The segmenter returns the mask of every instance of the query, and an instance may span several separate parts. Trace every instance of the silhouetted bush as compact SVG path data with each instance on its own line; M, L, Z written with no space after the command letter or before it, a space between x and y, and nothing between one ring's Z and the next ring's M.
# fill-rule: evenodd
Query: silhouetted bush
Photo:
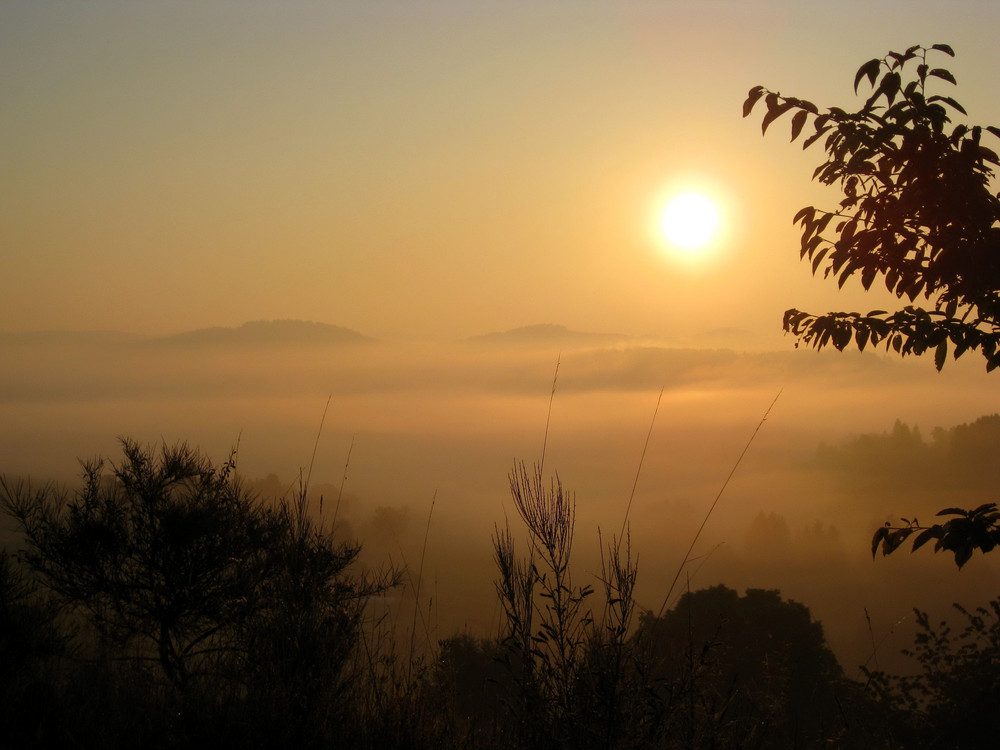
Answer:
M654 677L684 687L677 691L677 709L685 718L679 725L689 744L700 747L712 740L730 747L795 748L821 747L837 737L843 747L848 741L845 731L854 716L845 715L845 708L860 697L858 686L849 682L825 640L821 623L813 620L807 607L797 602L783 600L778 591L748 589L744 596L722 585L684 594L673 609L660 618L649 615L642 616L636 638L646 645L649 667Z
M84 465L83 487L71 494L50 484L34 491L28 483L0 481L0 505L19 523L26 545L20 556L37 581L85 625L90 662L86 679L118 710L138 700L146 709L139 713L155 724L157 717L176 717L150 734L177 739L213 736L220 716L239 717L230 729L277 746L333 737L342 730L337 721L349 710L344 701L366 601L397 582L392 572L372 578L346 573L361 548L336 541L307 512L305 487L297 497L266 506L243 489L235 474L234 457L219 467L183 444L154 451L125 439L120 464L96 460ZM17 607L6 607L11 621L28 616L25 589L3 557L4 591ZM60 687L68 704L87 697L74 691L81 668L71 668ZM116 722L106 720L99 728L103 744L114 745ZM143 734L132 724L121 736ZM77 716L77 729L84 730L85 716Z
M1000 598L972 611L957 604L953 605L965 620L965 626L957 632L944 620L933 626L927 613L915 609L918 628L913 647L902 652L917 661L920 669L917 674L900 676L877 672L869 673L870 680L880 699L893 736L903 746L948 750L995 747L1000 733L1000 714L996 711L1000 703Z

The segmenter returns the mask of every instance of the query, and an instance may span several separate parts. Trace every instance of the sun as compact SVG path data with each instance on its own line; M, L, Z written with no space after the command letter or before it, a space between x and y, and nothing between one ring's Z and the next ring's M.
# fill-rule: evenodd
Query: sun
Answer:
M667 205L662 215L661 226L664 236L674 245L685 250L695 251L703 247L714 237L719 224L719 214L713 202L700 193L688 192L673 198Z

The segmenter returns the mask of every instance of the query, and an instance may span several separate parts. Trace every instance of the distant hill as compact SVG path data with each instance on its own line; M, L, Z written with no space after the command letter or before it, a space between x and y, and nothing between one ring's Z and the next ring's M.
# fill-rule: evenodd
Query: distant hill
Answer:
M351 329L329 324L297 320L250 321L238 327L215 327L199 329L170 336L151 339L146 343L159 345L204 346L255 346L355 344L375 341Z
M573 331L561 325L549 324L538 324L476 336L468 340L474 343L497 344L536 345L569 345L580 346L609 345L625 341L628 337L621 334L607 334Z

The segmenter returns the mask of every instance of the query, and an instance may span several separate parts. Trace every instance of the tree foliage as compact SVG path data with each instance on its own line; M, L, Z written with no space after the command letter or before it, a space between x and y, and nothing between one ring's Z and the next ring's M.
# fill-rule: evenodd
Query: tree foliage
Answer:
M636 637L650 644L650 669L660 677L686 675L690 687L681 703L688 703L688 711L703 715L700 725L709 728L710 738L692 735L687 746L715 746L714 738L727 736L735 738L734 746L767 748L790 747L815 747L838 738L840 747L852 746L845 734L840 706L855 695L826 642L822 626L803 603L783 599L777 590L748 589L743 596L727 586L720 585L683 594L676 606L660 618L648 613L641 618Z
M331 685L356 639L356 630L365 598L388 584L345 575L360 550L356 545L337 543L307 516L303 498L266 506L246 491L236 477L234 456L218 467L185 444L154 450L125 439L119 464L99 459L84 464L82 487L71 494L50 484L33 490L28 483L0 480L0 506L19 523L27 545L20 555L40 582L71 608L84 614L107 649L133 649L159 664L168 682L183 690L198 674L236 670L245 682L259 673L288 693L320 667L331 671L326 682Z
M1000 365L1000 198L990 190L999 156L982 141L987 134L1000 137L1000 128L952 123L954 114L967 115L961 104L935 87L957 84L949 70L931 65L934 55L955 56L949 45L936 44L929 47L917 46L864 63L854 76L855 93L864 81L873 90L856 113L833 107L821 111L814 103L754 86L743 105L743 116L749 116L759 101L765 102L762 132L783 115L791 113L791 141L803 136L803 149L821 141L827 159L814 170L813 178L822 184L839 186L844 196L835 210L806 206L792 220L801 227L800 257L811 263L813 273L832 278L841 286L856 276L867 291L879 280L904 304L899 311L837 312L817 315L790 308L784 313L783 328L800 342L818 349L830 345L842 351L853 342L860 348L881 345L904 356L933 351L937 368L941 370L950 351L955 358L976 349L984 356L988 371Z
M954 603L953 608L964 618L964 627L955 627L944 621L933 625L927 612L914 610L917 627L913 647L903 650L903 654L915 660L920 670L904 675L889 675L879 671L867 673L870 685L883 707L896 747L927 747L951 750L994 747L1000 728L1000 714L995 710L1000 694L1000 600L992 600L987 606L968 609Z
M910 536L916 533L911 550L915 551L934 539L934 552L945 551L953 553L956 564L960 568L971 559L973 552L978 549L985 553L992 551L1000 542L1000 514L996 503L987 503L971 510L964 510L960 508L947 508L938 512L937 516L954 516L945 522L928 526L920 526L918 519L901 519L905 525L895 526L887 522L875 532L872 541L872 551L873 557L881 546L883 555L890 554L900 547Z

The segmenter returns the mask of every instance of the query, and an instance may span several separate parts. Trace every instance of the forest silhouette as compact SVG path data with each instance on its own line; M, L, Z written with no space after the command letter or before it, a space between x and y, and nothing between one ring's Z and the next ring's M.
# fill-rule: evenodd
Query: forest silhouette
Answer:
M492 638L455 632L428 648L414 646L429 634L418 585L423 561L408 568L359 564L361 545L337 519L342 496L310 496L306 479L280 496L274 476L257 485L272 494L261 495L237 475L234 456L218 465L185 444L149 448L125 439L119 459L86 462L77 489L2 478L0 503L24 536L20 551L0 558L0 651L5 665L1 707L6 747L340 746L361 747L981 747L995 734L991 716L1000 633L1000 599L981 609L956 608L958 625L934 622L917 610L918 632L909 651L918 670L894 675L870 665L851 678L839 664L809 608L775 590L685 587L660 614L641 607L633 595L639 568L628 535L603 538L600 573L580 579L573 555L576 522L574 493L555 479L517 463L509 476L517 520L496 529L494 586L502 606L499 628ZM956 459L981 469L973 446L992 444L1000 416L936 433L931 444L906 425L818 451L817 461L836 470L853 462L875 460L907 477L914 462L940 469Z

